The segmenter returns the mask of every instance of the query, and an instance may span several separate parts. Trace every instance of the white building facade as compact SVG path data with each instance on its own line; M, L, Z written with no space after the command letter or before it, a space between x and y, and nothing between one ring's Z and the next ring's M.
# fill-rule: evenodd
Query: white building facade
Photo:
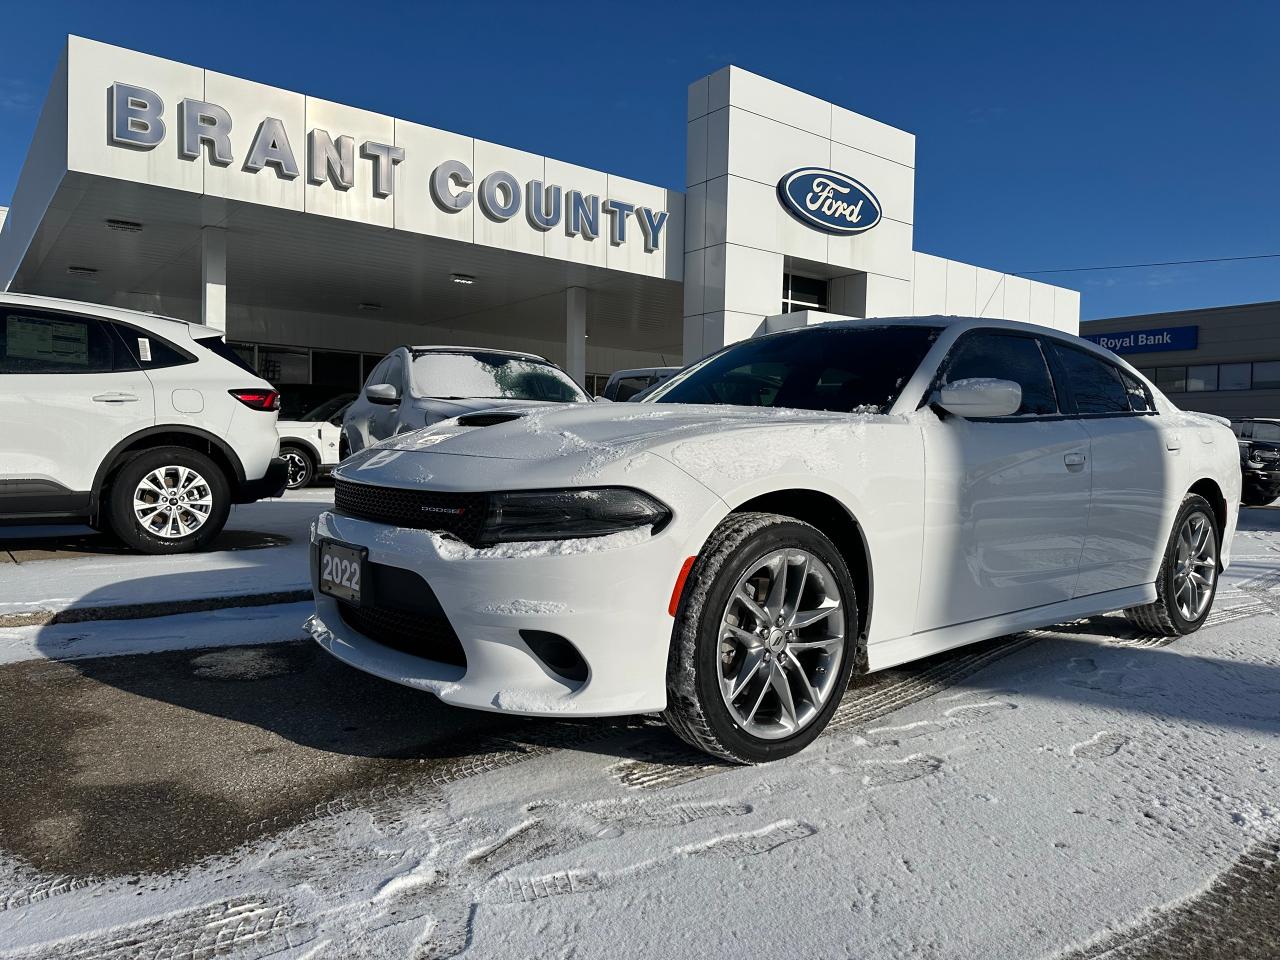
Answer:
M855 317L956 314L1025 320L1072 331L1079 326L1079 293L914 251L915 136L742 70L729 66L689 86L686 188L681 192L450 132L73 36L57 69L0 236L0 287L124 306L210 323L278 383L355 388L375 356L400 343L451 343L530 350L545 355L591 385L617 367L686 363L731 342L789 323L821 321L823 312Z

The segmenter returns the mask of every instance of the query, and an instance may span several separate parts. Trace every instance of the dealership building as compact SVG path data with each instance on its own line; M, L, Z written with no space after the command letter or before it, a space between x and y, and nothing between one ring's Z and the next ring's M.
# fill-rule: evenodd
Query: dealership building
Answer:
M0 287L144 310L211 324L278 385L354 391L374 358L400 343L446 343L533 351L554 360L593 389L618 367L682 364L762 331L821 320L823 312L853 317L946 314L1016 319L1076 332L1079 319L1079 293L914 250L915 136L736 67L726 67L689 85L685 189L645 183L453 132L72 36L59 63L0 236Z
M1181 408L1236 418L1260 417L1280 418L1280 301L1095 320L1083 323L1080 334L1120 354L1154 382Z

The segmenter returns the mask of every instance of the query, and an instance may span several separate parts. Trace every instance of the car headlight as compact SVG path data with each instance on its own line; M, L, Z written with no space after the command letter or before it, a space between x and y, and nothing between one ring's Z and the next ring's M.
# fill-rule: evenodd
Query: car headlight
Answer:
M602 487L561 490L539 490L496 493L490 495L490 505L479 537L485 544L604 536L646 526L660 528L671 518L671 512L666 506L643 492L627 488Z

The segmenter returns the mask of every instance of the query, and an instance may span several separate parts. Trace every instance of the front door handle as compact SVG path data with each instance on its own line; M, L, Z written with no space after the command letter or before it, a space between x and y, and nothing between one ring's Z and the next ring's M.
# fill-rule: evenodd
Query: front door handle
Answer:
M1079 467L1084 465L1087 461L1087 456L1083 453L1075 452L1065 454L1064 458L1064 462L1067 467Z
M92 396L92 400L96 402L105 403L119 403L136 402L140 399L137 395L123 392L110 392Z

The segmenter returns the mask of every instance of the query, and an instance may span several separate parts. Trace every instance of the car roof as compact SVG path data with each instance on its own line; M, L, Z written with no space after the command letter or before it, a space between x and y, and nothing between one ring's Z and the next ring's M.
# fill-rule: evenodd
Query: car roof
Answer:
M610 379L620 378L650 373L654 373L666 371L679 371L682 367L670 366L648 366L650 367L628 368L615 371L610 375Z
M528 359L550 364L551 362L542 356L522 351L515 351L484 347L475 347L452 345L405 345L404 349L415 355L421 353L496 354L524 359Z
M111 306L97 303L14 292L0 292L0 303L75 312L128 323L151 324L177 324L187 328L193 337L198 338L205 334L223 336L224 331L206 325L164 315Z
M1058 339L1080 349L1097 354L1110 361L1119 361L1126 367L1132 366L1129 362L1097 344L1071 333L1043 325L1002 319L955 316L930 315L918 317L878 317L842 319L779 331L766 336L783 336L801 334L807 331L822 329L852 329L885 326L915 326L946 330L956 329L958 335L970 329L988 329L1000 331L1017 332Z

